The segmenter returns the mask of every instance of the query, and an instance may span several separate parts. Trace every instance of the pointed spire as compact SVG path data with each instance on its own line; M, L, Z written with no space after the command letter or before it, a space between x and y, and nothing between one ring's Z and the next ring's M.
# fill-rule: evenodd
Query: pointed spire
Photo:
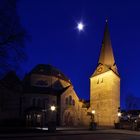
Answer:
M105 30L104 31L104 35L102 43L101 52L100 53L99 62L98 63L109 66L110 67L112 67L115 63L113 52L111 42L109 31L108 24L108 22L106 18Z
M105 29L104 30L104 34L102 42L102 45L99 58L98 65L96 69L92 75L91 77L93 77L102 73L112 70L113 72L119 76L119 75L116 64L115 63L113 52L112 45L111 46L111 41L109 31L108 24L108 20L106 19Z

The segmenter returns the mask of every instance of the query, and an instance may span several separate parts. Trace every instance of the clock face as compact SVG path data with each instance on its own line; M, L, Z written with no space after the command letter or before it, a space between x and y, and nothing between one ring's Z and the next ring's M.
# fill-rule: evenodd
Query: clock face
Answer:
M102 72L103 71L103 67L101 67L97 68L98 73L99 72Z

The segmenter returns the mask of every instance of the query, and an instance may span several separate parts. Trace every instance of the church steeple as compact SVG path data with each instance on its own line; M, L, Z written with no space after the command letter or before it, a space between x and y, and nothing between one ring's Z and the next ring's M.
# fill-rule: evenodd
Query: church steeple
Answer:
M92 77L105 72L111 70L118 75L119 75L117 69L117 65L116 67L114 56L111 42L109 30L108 23L107 19L106 22L104 31L104 35L103 37L102 44L100 54L98 62L98 65L95 71L92 75L91 77Z
M115 63L113 52L111 42L109 31L107 19L106 22L104 33L102 44L100 55L98 63L101 64L105 65L109 67L112 67Z
M106 21L103 39L102 42L101 51L99 57L98 65L97 65L96 69L90 78L90 107L96 110L95 119L99 126L109 126L113 127L114 126L114 122L117 122L118 120L117 114L118 110L118 108L120 105L120 77L118 73L116 64L115 63L113 51L112 47L111 42L108 25L107 21Z

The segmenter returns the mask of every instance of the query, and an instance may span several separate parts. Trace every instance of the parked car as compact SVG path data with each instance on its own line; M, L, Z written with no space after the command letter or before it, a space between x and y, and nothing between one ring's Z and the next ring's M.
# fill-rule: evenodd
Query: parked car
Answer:
M140 128L140 117L139 116L125 115L123 117L122 115L119 119L119 122L117 123L115 123L115 128L118 129L124 129L135 130L139 130Z

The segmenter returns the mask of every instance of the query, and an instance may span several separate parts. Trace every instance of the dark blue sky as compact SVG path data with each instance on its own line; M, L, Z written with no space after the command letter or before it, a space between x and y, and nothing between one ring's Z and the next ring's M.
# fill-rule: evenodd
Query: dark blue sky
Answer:
M89 98L89 78L94 71L97 65L105 23L106 16L108 18L111 37L115 58L118 69L121 76L121 94L122 100L128 93L132 93L136 96L140 96L140 64L139 60L140 52L140 0L72 0L20 0L18 4L18 10L19 14L22 24L25 28L31 37L31 41L27 41L26 45L26 49L28 57L28 60L22 64L23 73L28 72L37 64L42 63L47 64L51 64L59 69L70 78L74 86L74 88L79 97L87 99ZM86 24L85 32L79 33L76 29L76 23L81 20ZM123 99L121 104L123 105Z

